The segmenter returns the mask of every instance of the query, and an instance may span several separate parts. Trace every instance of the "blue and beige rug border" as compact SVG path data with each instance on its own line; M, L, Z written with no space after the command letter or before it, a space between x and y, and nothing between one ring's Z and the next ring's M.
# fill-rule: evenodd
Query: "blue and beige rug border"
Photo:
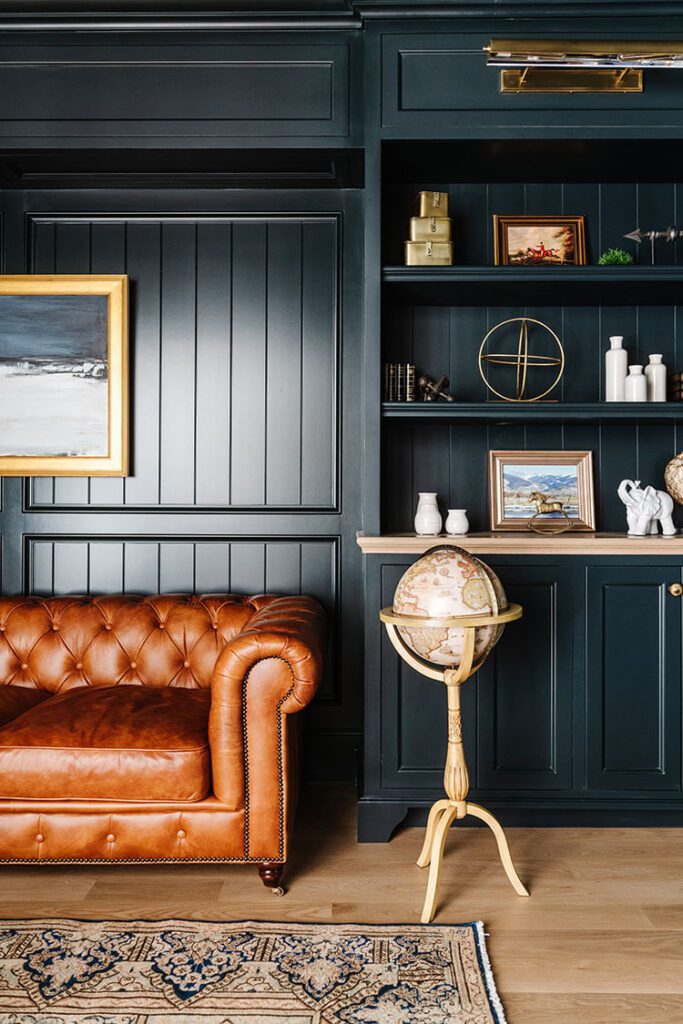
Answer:
M487 946L485 927L482 921L422 924L406 922L305 921L281 920L182 918L112 918L103 919L72 917L37 917L17 919L0 919L0 942L13 927L38 932L41 927L52 928L61 926L74 929L82 924L86 930L99 927L132 931L136 925L156 929L161 933L174 927L200 928L219 928L223 926L232 929L249 926L266 930L270 927L281 930L294 929L320 929L329 933L338 930L359 929L396 930L398 937L403 932L434 935L455 930L470 930L487 1003L494 1024L507 1024L505 1014L495 981ZM0 951L0 964L6 959ZM0 1009L0 1021L5 1019Z

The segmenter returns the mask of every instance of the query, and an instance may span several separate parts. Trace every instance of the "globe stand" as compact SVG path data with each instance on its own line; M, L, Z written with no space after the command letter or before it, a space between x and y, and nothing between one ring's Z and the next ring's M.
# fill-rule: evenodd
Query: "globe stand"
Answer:
M501 861L510 882L518 895L529 896L528 892L516 873L502 826L487 809L466 800L469 789L469 779L463 742L460 700L460 686L483 666L486 655L474 664L476 628L507 623L521 618L522 607L511 603L506 610L497 614L468 615L431 618L397 614L390 608L382 609L379 614L385 625L390 641L403 660L422 675L444 683L447 689L448 707L448 746L444 777L444 787L448 798L436 801L430 809L423 846L417 862L418 867L430 867L426 894L421 919L423 923L429 923L434 916L443 860L446 837L452 822L470 815L483 821L494 832ZM419 658L405 643L399 632L399 626L418 628L463 628L464 642L460 665L457 669L439 669Z

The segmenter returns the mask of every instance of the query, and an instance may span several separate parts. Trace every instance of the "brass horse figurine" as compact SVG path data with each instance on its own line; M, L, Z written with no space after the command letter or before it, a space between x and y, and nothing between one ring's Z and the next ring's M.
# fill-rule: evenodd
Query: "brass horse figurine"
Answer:
M563 506L564 502L557 500L551 500L541 492L536 491L529 494L529 500L531 504L535 505L536 511L526 524L528 528L540 533L561 533L571 529L574 524L566 512ZM558 527L543 528L534 522L538 516L551 513L559 513L565 517L566 523L562 524Z

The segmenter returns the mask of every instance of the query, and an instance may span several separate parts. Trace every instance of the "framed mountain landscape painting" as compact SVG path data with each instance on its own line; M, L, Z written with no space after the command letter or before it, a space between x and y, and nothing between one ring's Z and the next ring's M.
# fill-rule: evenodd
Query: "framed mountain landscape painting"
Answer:
M489 493L491 530L525 530L533 517L535 523L570 523L573 530L593 531L595 527L592 457L591 451L489 451Z
M0 276L0 475L23 476L122 476L127 474L128 423L128 345L127 341L128 285L127 276Z

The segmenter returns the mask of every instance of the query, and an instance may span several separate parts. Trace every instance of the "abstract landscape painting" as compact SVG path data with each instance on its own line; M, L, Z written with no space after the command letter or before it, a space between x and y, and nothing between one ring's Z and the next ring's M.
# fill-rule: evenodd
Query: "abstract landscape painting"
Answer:
M124 476L128 471L128 280L127 275L0 275L0 476Z
M108 360L107 295L0 295L0 454L19 456L105 456L108 450Z

